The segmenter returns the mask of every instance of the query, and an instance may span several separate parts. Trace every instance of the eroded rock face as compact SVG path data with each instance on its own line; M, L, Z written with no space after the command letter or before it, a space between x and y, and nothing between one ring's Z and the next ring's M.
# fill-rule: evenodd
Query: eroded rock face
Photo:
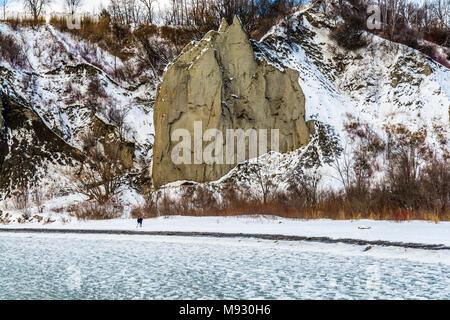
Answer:
M218 31L210 31L200 42L189 44L171 65L167 68L157 92L154 116L154 121L156 134L154 148L153 171L153 180L156 187L178 180L188 180L202 182L217 180L233 168L237 163L189 164L174 164L171 153L179 141L172 141L171 137L176 129L186 129L192 137L191 159L195 159L194 150L194 123L201 121L203 133L209 129L216 129L223 133L224 141L214 140L203 142L203 151L212 142L226 144L226 129L268 129L268 150L272 150L270 129L279 129L279 152L293 151L309 141L309 131L304 119L305 109L305 99L301 88L298 83L298 72L289 69L281 71L264 61L255 60L252 46L239 20L235 17L233 24L229 26L223 21ZM249 139L246 140L247 151L249 146Z
M69 168L77 162L82 161L82 156L80 152L68 144L45 125L42 120L35 112L6 95L0 92L0 102L2 123L2 127L0 133L0 199L14 191L24 187L32 187L37 186L44 180L47 184L56 183L59 178L54 176L55 172L59 171L63 168Z

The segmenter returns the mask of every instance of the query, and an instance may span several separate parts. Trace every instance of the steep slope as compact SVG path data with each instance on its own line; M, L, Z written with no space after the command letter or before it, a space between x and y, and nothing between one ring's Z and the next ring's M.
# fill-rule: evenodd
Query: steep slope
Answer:
M305 92L308 117L316 118L337 128L341 127L347 111L361 117L380 127L387 123L402 123L414 129L423 125L431 128L434 125L448 126L448 112L450 92L450 70L432 61L426 56L415 50L399 44L390 42L373 35L365 34L368 46L352 51L340 48L338 44L329 37L336 24L330 16L334 10L332 1L316 1L308 8L300 11L289 17L271 30L260 42L255 44L261 51L260 55L278 65L292 68L301 71L299 81Z
M238 186L261 199L261 182L273 184L278 191L285 190L297 182L291 178L301 175L320 177L320 188L339 189L343 187L336 169L336 161L341 162L343 157L352 158L351 153L356 147L344 128L350 117L362 123L366 123L383 138L386 126L402 125L412 132L422 129L427 133L426 142L437 154L449 148L450 70L428 58L417 50L365 33L366 46L357 50L342 49L330 36L339 21L333 15L335 11L333 1L315 1L303 7L271 29L259 42L253 41L255 56L282 70L289 68L299 71L299 83L305 95L306 120L316 120L316 131L307 147L285 154L272 153L255 160L239 165L227 175L210 186L219 190L226 186ZM379 175L383 175L383 163L380 163Z
M82 161L82 156L80 152L68 144L45 125L36 113L13 100L9 99L6 95L2 95L0 104L2 111L2 124L0 164L0 189L7 191L32 187L41 184L63 187L68 183L67 179L61 180L60 172L55 168L69 168L73 166L75 162Z
M45 189L49 185L43 175L51 181L66 181L66 163L56 160L65 157L69 163L78 159L71 152L79 153L83 146L82 137L90 130L95 130L101 134L107 134L112 125L116 133L121 129L126 143L132 144L136 172L141 172L149 178L150 174L148 167L151 163L153 136L152 108L155 85L151 83L134 83L133 78L126 82L113 79L114 68L122 66L122 62L94 45L86 43L67 34L62 34L48 24L34 29L23 27L13 31L8 25L0 24L0 31L4 37L11 36L21 50L18 54L22 55L23 63L15 64L0 57L0 90L5 104L2 110L4 139L10 147L6 153L2 152L3 158L12 159L26 156L35 159L24 166L14 164L16 176L28 177L29 182L38 181ZM31 150L53 143L50 141L57 141L62 153L59 157L53 147L53 157L44 157ZM1 193L6 195L19 186L7 175L2 178ZM33 125L29 127L19 124L19 119L9 116L14 112L24 115L25 119L32 119ZM118 110L123 117L123 123L113 123L109 115L111 111ZM47 169L39 176L25 172L39 172L45 159ZM35 140L39 131L48 133ZM17 141L17 147L11 148L12 141ZM4 165L1 170L9 170L8 166ZM55 184L51 187L58 189ZM118 124L124 128L117 128Z
M310 143L305 147L285 154L273 153L240 164L220 179L207 185L218 191L227 186L247 189L257 197L261 196L260 182L269 181L280 190L289 188L292 177L310 173L321 177L320 187L339 189L343 186L336 178L335 162L340 153L349 157L354 146L344 127L349 115L358 121L367 123L381 136L385 136L384 127L400 124L412 131L423 129L427 132L426 142L437 152L449 147L450 70L412 49L369 34L364 34L368 46L355 50L342 49L330 36L340 20L332 13L336 11L332 0L324 1L319 0L310 3L284 19L259 41L251 41L255 58L281 71L291 69L298 72L298 83L305 97L305 121L316 120L315 130L311 130ZM20 46L25 60L24 66L13 65L0 56L0 90L2 97L1 135L0 148L2 167L0 191L3 196L20 187L22 181L13 177L24 177L26 181L35 181L44 186L60 183L63 191L66 180L63 171L80 160L79 153L82 148L81 137L90 128L101 126L100 134L119 129L108 120L108 111L115 107L126 112L124 127L126 144L133 144L135 176L140 179L151 179L154 134L153 115L153 102L160 79L156 76L151 82L121 81L114 77L114 69L123 65L122 61L97 47L58 31L47 24L34 30L25 28L14 30L0 23L0 33L13 36ZM177 191L181 182L166 186Z

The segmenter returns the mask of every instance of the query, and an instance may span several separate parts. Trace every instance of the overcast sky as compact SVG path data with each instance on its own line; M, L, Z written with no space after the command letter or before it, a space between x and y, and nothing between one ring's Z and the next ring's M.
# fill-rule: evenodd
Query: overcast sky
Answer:
M88 13L100 13L101 9L107 7L109 3L109 0L82 0L82 11ZM24 8L24 0L8 0L7 10L9 15L17 13L22 13ZM50 5L46 9L46 14L53 12L58 12L62 13L65 12L64 0L51 0ZM158 5L161 6L168 3L169 0L157 0Z

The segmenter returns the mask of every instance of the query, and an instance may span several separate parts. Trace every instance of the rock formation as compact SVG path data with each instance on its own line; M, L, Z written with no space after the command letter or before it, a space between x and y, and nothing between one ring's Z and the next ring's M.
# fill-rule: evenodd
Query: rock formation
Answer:
M12 191L33 186L44 180L48 183L59 178L53 176L54 172L53 170L59 168L67 168L73 165L77 161L82 161L82 154L76 149L69 145L45 125L42 120L35 112L7 96L0 91L0 117L2 118L0 136L0 199Z
M253 48L238 18L236 16L231 26L224 19L218 31L209 31L199 43L192 42L183 51L167 68L157 92L154 115L155 135L153 166L153 181L156 188L173 181L184 180L203 182L217 180L237 165L226 161L213 163L198 162L175 164L171 156L178 141L173 141L171 137L175 130L184 129L194 138L194 123L201 123L202 132L211 129L216 129L223 133L224 138L227 129L257 130L268 129L268 150L272 150L270 129L279 129L279 152L293 151L309 141L309 131L304 119L305 109L305 99L301 88L298 83L298 71L287 69L282 71L264 61L255 59ZM203 150L212 143L225 145L225 139L206 139L202 143ZM198 154L192 141L190 158L194 159ZM246 148L252 147L246 138ZM247 160L250 154L246 152Z

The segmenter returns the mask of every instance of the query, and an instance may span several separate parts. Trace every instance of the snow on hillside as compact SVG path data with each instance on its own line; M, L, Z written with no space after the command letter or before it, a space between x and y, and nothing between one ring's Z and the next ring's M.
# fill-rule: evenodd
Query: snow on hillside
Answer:
M401 124L413 132L423 128L428 132L426 143L438 152L441 145L440 135L450 138L449 110L450 106L450 69L436 63L420 52L403 45L391 42L374 35L364 33L369 46L353 51L342 49L329 36L334 23L327 15L334 9L314 3L310 3L272 28L260 41L253 43L256 58L265 60L279 69L290 68L299 71L299 83L305 95L306 120L314 119L331 126L339 136L344 153L352 151L345 146L350 143L343 127L349 115L371 125L380 136L384 137L383 126ZM264 173L267 176L275 172L279 175L275 179L281 190L298 161L299 157L309 147L305 147L297 151L282 155L275 153L262 156L259 161L265 165ZM326 164L318 169L323 178L320 187L338 189L342 187L336 179L338 175L335 169ZM219 181L224 181L228 177L239 175L239 169L237 168ZM258 193L259 187L247 180L248 188Z
M272 29L261 41L259 45L265 57L275 57L285 66L299 71L300 75L299 82L305 93L307 118L316 118L339 129L345 120L345 113L349 112L368 121L380 129L385 123L402 123L414 130L422 126L431 127L439 124L448 128L449 118L448 109L450 105L450 70L434 62L418 51L405 46L382 39L377 36L366 34L369 45L354 52L342 49L330 38L330 21L320 8L313 7L296 13Z
M427 143L439 153L440 135L449 138L450 78L450 70L435 62L416 50L367 34L368 46L355 51L341 49L330 37L331 23L323 7L312 2L274 26L259 42L253 42L256 58L267 62L280 69L291 68L299 72L299 83L305 95L306 120L313 119L331 127L331 135L336 134L346 156L351 158L352 147L344 128L349 115L371 125L382 138L385 134L382 128L386 125L401 124L413 132L423 128L427 130ZM208 183L213 192L220 190L221 186L230 182L239 189L243 189L256 198L261 199L262 191L254 172L249 172L248 165L261 165L260 172L264 180L271 181L279 191L287 190L290 178L301 163L307 159L312 148L318 145L318 137L313 137L309 145L292 152L283 154L272 152L238 166L216 182ZM342 189L334 163L326 164L319 148L320 167L315 166L303 171L321 175L319 190ZM176 200L179 187L182 183L167 184L164 192ZM214 194L220 199L220 194ZM378 173L379 179L383 175Z
M98 46L87 43L68 34L62 33L47 24L36 29L27 28L11 29L7 24L0 24L0 32L4 35L11 35L21 47L27 62L26 67L11 66L8 62L0 58L0 65L6 68L10 72L9 76L2 78L1 83L4 92L20 101L25 101L28 106L39 115L46 125L72 146L80 148L80 137L85 131L92 119L92 113L86 105L92 97L88 97L87 90L91 81L98 78L106 96L100 100L102 112L96 114L103 122L107 122L105 115L111 107L126 111L125 126L128 130L126 136L128 140L137 144L136 157L150 161L152 155L148 153L153 142L154 135L152 102L155 90L155 84L151 83L139 85L113 79L114 70L123 66L123 62Z
M280 69L291 68L299 72L299 83L305 95L306 120L315 119L326 125L330 125L340 139L341 147L349 142L342 127L349 114L368 123L383 136L383 125L401 124L412 130L426 127L430 146L437 146L439 133L449 138L450 70L432 61L416 50L367 34L368 46L354 51L343 50L330 37L330 32L335 22L326 15L331 9L312 2L274 26L259 42L253 42L256 58L265 60ZM87 43L68 34L62 33L47 24L35 30L25 28L14 31L5 24L0 24L0 32L12 35L22 47L29 65L22 70L8 64L0 58L0 64L10 72L0 80L2 89L9 95L23 101L40 116L46 125L72 146L80 148L79 137L92 120L91 109L84 107L87 89L91 80L98 77L107 95L100 101L106 113L112 105L126 110L127 141L136 143L135 156L144 165L151 164L153 138L154 134L152 106L156 87L160 79L156 77L152 82L141 84L130 83L113 79L114 67L123 65L122 61L96 46ZM263 164L263 175L272 177L281 190L286 188L286 182L299 163L301 157L318 142L314 137L310 145L287 154L270 153L250 162ZM237 167L218 181L210 184L215 189L220 189L221 183L230 181L239 185L245 185L256 194L260 191L254 179L245 174L245 165ZM322 165L318 170L323 179L320 188L342 188L336 178L335 169L321 161ZM178 183L167 187L176 197ZM100 112L95 115L106 122L104 115Z

